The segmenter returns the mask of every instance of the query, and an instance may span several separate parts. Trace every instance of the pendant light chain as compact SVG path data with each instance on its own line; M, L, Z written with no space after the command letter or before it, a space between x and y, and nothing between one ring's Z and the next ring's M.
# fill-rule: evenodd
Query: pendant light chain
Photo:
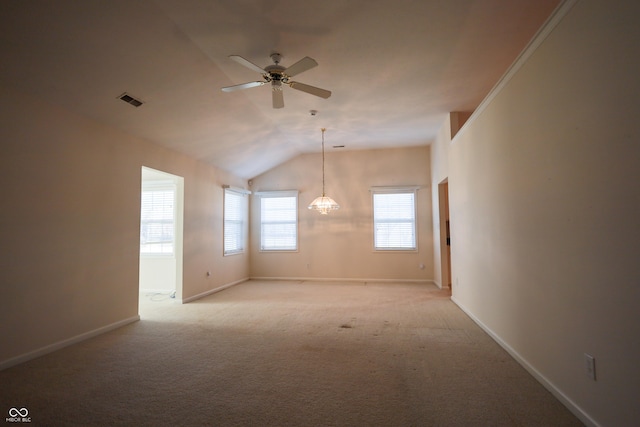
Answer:
M325 161L324 142L324 134L326 130L326 128L321 128L322 134L322 195L324 198L325 194Z
M325 147L324 135L327 128L321 128L322 134L322 195L314 200L308 207L308 209L313 209L317 211L323 215L327 215L330 211L335 210L341 207L332 199L326 195L325 190Z

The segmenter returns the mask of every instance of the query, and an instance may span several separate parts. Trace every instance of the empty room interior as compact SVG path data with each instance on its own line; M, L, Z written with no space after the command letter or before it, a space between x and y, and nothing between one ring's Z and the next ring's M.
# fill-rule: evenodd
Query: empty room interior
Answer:
M7 422L31 422L36 425L174 425L179 421L195 425L574 425L623 427L640 425L640 120L640 3L593 0L347 0L323 2L245 0L0 1L0 173L4 187L1 212L0 409ZM166 404L152 390L166 390Z

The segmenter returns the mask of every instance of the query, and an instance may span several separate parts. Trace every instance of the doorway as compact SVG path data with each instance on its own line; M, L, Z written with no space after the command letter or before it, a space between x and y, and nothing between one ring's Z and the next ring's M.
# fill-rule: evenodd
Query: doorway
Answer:
M139 272L139 309L152 303L169 303L182 301L183 241L184 181L183 177L142 166L141 175L140 241Z
M439 201L440 227L440 242L441 264L442 280L443 286L447 286L452 290L451 269L451 236L450 232L451 228L450 224L449 205L449 195L448 178L446 178L438 185Z

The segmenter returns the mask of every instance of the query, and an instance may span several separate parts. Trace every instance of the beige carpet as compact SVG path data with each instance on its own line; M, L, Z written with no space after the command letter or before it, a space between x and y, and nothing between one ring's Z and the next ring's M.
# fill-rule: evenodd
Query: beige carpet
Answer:
M427 285L250 281L183 306L164 295L144 296L141 302L141 321L29 362L0 372L0 409L6 415L10 407L27 408L33 425L230 426L581 426L579 421L449 300L449 293Z

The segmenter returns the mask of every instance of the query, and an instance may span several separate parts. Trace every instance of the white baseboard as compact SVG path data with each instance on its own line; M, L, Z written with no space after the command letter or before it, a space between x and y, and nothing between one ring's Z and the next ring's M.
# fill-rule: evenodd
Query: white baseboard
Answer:
M65 340L60 341L21 355L0 362L0 370L6 369L13 366L17 365L63 348L97 336L129 324L140 320L140 316L137 315L87 332L86 332Z
M435 284L434 280L428 279L390 279L368 278L333 278L311 277L251 277L250 280L279 281L299 281L322 282L352 282L363 283L361 282L370 283L406 283L429 284Z
M244 282L250 280L249 278L244 278L221 286L204 292L199 294L182 299L181 302L184 304L207 296L220 291Z
M592 427L600 427L600 425L594 420L580 407L567 396L516 351L504 341L493 331L482 322L464 306L452 296L451 300L468 316L490 336L495 341L506 351L522 366L539 382L578 418L587 426Z

